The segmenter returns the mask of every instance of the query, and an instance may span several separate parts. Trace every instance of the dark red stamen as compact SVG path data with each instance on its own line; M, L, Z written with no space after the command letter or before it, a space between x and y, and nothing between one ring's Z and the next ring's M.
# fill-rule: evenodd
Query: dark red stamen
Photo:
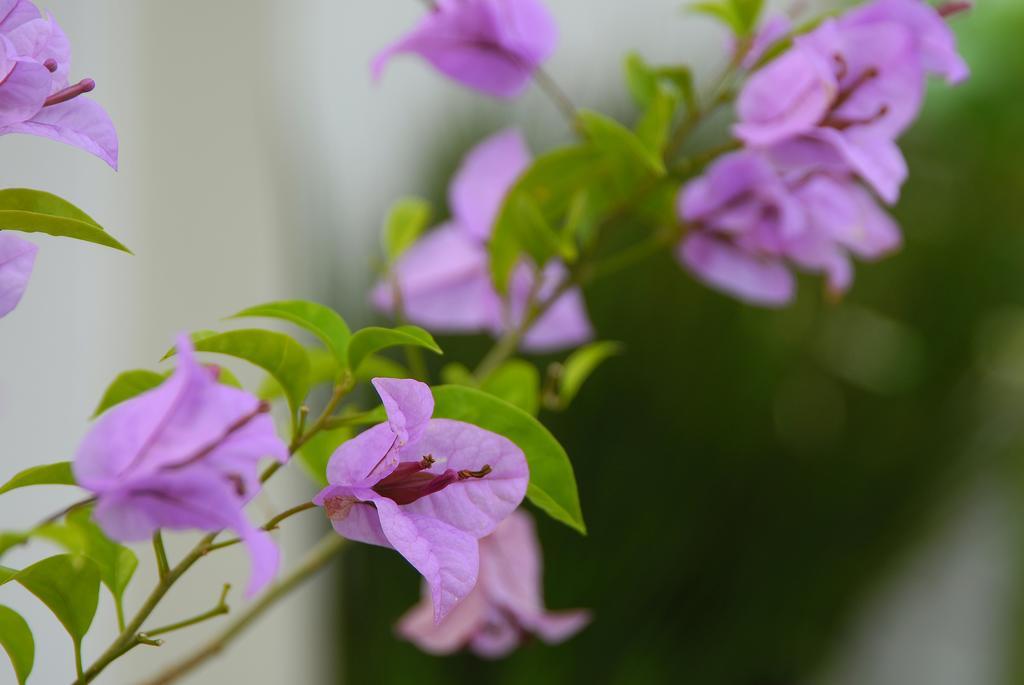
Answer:
M854 126L863 125L868 125L876 122L888 114L889 109L888 105L882 105L874 115L863 119L844 119L830 116L823 122L822 126L830 127L842 131Z
M43 63L43 65L49 72L54 73L58 69L58 65L57 61L53 58L47 58Z
M840 82L845 79L848 73L848 64L843 56L839 53L835 53L832 58L836 64L837 70L835 75L838 82Z
M426 472L435 462L433 456L427 455L417 462L404 462L385 478L380 481L373 487L374 491L400 505L408 504L428 495L438 492L452 484L471 478L483 478L491 472L491 467L487 464L478 471L458 470L449 469L438 475Z
M75 98L85 93L91 92L95 87L95 81L91 79L84 79L77 83L54 93L47 98L44 103L44 107L59 104Z
M940 16L946 18L973 9L973 3L968 1L951 1L938 6L936 9Z
M876 68L872 67L865 71L839 92L833 104L832 109L834 110L838 109L849 100L858 89L866 83L878 77L879 73Z

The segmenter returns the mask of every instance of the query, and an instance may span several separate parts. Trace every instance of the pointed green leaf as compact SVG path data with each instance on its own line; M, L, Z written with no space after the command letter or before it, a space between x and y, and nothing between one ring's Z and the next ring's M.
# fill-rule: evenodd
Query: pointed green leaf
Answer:
M78 648L92 623L98 602L100 575L95 563L83 556L59 555L42 560L18 572L10 573L10 569L0 569L0 583L16 581L42 601L54 614L65 628Z
M30 534L25 532L14 532L9 531L0 533L0 559L5 553L12 548L25 543L30 538Z
M440 372L440 377L444 384L456 385L475 386L476 382L471 370L463 364L456 362L444 365Z
M638 53L630 52L626 57L624 64L624 69L627 85L631 95L639 107L646 108L655 95L657 87L657 77L654 71Z
M40 530L37 534L48 538L61 545L70 552L88 557L95 563L99 571L101 580L119 603L138 565L138 559L132 550L109 539L97 525L92 521L90 509L84 508L73 511L68 515L64 526L55 526Z
M196 351L221 354L245 360L263 369L275 379L284 389L293 417L297 416L299 410L309 390L310 363L305 348L288 335L261 329L244 329L201 337L197 339L193 336ZM173 348L165 357L174 355Z
M350 329L342 317L331 308L312 302L300 300L267 303L246 309L229 318L256 317L272 318L290 322L312 333L319 338L333 354L340 364L346 364L347 349L351 335Z
M600 113L584 110L578 116L580 123L590 140L598 147L616 155L660 176L667 172L660 155L653 152L632 132L620 123Z
M495 396L521 409L532 416L536 416L539 410L540 396L540 374L536 367L528 362L518 359L513 359L503 364L484 380L480 387L483 391Z
M38 232L60 237L67 237L97 244L128 252L127 248L111 236L87 214L70 203L54 195L41 191L20 188L0 190L0 230L15 230L25 232Z
M37 485L75 485L75 482L70 461L32 467L17 474L0 488L0 495L19 488Z
M348 351L349 366L354 372L358 372L363 361L372 354L386 348L401 346L414 346L423 348L442 355L442 350L430 334L421 328L414 326L401 326L396 328L369 327L356 332L352 337Z
M561 377L559 395L562 408L569 406L578 393L583 384L598 367L606 360L621 353L624 349L621 343L609 341L601 341L588 344L576 350L566 359Z
M526 496L536 505L554 518L581 532L586 533L572 465L564 449L545 427L526 412L483 391L461 386L440 386L432 389L436 403L434 417L465 421L507 437L519 446L525 454L530 468L530 481Z
M656 155L661 156L669 138L671 125L674 119L678 102L677 96L666 88L658 86L656 92L642 116L636 125L636 135L649 151Z
M7 607L0 605L0 644L8 654L15 672L19 685L25 685L34 665L35 647L33 635L27 623L18 613Z
M166 379L167 374L141 369L125 371L117 376L106 389L92 416L94 419L114 406L159 386Z
M393 263L399 256L415 242L427 227L431 217L431 207L429 203L419 198L403 198L396 202L392 207L386 220L384 238L386 252L389 263Z

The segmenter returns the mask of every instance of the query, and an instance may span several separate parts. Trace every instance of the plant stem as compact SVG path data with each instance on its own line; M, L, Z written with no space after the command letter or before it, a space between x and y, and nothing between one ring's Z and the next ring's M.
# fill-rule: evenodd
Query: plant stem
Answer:
M265 524L261 528L262 530L269 531L276 529L281 522L299 513L317 507L311 502L305 502L281 513L272 518ZM239 538L229 540L217 543L210 546L207 551L211 552L238 544L243 541ZM150 630L149 634L153 634Z
M169 565L163 540L161 531L157 530L153 535L152 539L159 577L161 580L165 578L169 572Z
M231 588L230 584L225 584L217 604L213 609L193 617L152 630L146 631L145 637L152 638L158 635L164 634L200 623L218 616L224 615L229 613L230 609L226 602L227 595Z
M537 67L533 75L534 80L539 88L551 101L567 120L574 129L579 130L580 126L577 109L571 99L560 85L542 67Z
M221 652L264 613L280 600L329 563L344 545L345 540L333 532L326 535L300 565L279 582L262 595L260 599L248 608L221 633L201 649L146 683L146 685L166 685L179 679Z
M74 644L74 653L76 672L76 677L81 678L83 674L83 665L80 641L76 640Z

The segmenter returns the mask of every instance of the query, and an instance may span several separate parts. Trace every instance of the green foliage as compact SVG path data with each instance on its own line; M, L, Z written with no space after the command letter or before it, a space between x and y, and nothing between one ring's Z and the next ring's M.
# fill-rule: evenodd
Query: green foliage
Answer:
M19 488L37 485L74 485L75 482L70 461L32 467L18 473L0 488L0 495Z
M193 336L196 351L221 354L245 360L265 370L284 389L293 417L296 417L309 389L310 362L305 348L289 336L281 333L259 329L244 329L209 335ZM172 349L164 358L171 356L176 352Z
M14 580L42 601L60 621L74 642L76 653L80 653L81 641L90 628L97 607L100 579L100 574L94 562L84 556L58 555L38 562L20 571L0 567L0 584Z
M33 635L26 621L17 613L8 607L0 605L0 644L8 654L15 672L19 685L25 685L34 665L35 647Z
M414 243L428 226L431 216L431 207L428 202L419 198L402 198L393 205L388 215L385 225L384 240L388 261L392 263L400 257L402 253Z
M426 349L437 354L442 354L442 350L430 334L421 328L414 326L401 326L394 328L372 327L361 329L353 335L348 350L348 364L353 371L358 373L363 362L371 355L383 349L400 346L412 346Z
M540 373L534 365L524 360L514 359L504 363L481 383L480 389L487 393L499 398L533 416L537 416L540 406Z
M689 8L692 12L712 17L723 23L739 36L743 37L751 35L755 30L764 5L764 0L707 0L692 4Z
M441 386L433 388L435 404L434 417L465 421L507 437L524 451L530 470L530 480L527 496L534 504L554 518L582 533L586 532L572 465L566 452L548 430L534 418L519 408L480 390L459 386Z
M645 172L658 176L665 175L666 169L660 155L651 151L638 136L618 122L600 113L584 110L578 116L582 127L592 144L604 153L606 158L618 161L620 173L631 172L635 176L641 175Z
M166 379L167 374L141 369L127 371L118 375L107 388L93 413L92 418L95 418L114 406L159 386Z
M0 189L0 230L14 230L33 233L37 232L59 237L67 237L97 244L123 251L130 252L127 248L109 234L87 214L70 203L50 193L28 189Z
M57 543L72 553L86 557L94 562L99 572L101 581L109 590L114 598L116 604L120 606L125 591L138 565L138 559L132 550L109 539L91 519L91 509L84 508L76 510L67 515L65 524L52 524L37 530L34 534Z
M342 317L331 308L310 301L294 300L268 303L249 308L237 313L229 318L258 317L271 318L287 321L300 327L317 336L332 353L337 361L343 368L347 361L347 350L351 336L350 329Z
M620 343L609 341L599 341L583 346L576 350L566 359L560 376L558 397L560 407L565 408L569 406L578 393L581 387L590 376L603 362L612 357L622 353L623 347Z
M695 116L698 106L691 70L683 66L656 68L648 64L637 53L630 53L625 60L624 67L627 86L635 102L642 109L642 114L635 127L637 137L651 153L660 158L669 139L671 129L680 105L684 105L687 116Z

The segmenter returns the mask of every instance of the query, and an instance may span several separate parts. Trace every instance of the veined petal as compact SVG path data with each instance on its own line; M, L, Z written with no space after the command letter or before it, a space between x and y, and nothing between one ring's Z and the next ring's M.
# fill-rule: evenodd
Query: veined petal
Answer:
M83 95L62 103L45 107L30 115L32 119L0 126L0 135L19 133L39 136L78 147L97 156L116 170L118 165L118 138L112 122L103 108L96 102ZM49 72L40 65L36 65L46 73L49 80Z
M71 54L70 41L51 15L46 17L34 19L19 26L5 34L21 58L28 58L40 63L50 59L55 60L57 66L51 77L51 92L67 85Z
M400 507L387 498L377 497L372 500L377 509L381 528L391 545L409 561L424 577L430 589L434 612L434 622L438 623L463 599L468 596L476 583L479 565L478 543L475 537L438 519L409 512L407 507Z
M901 187L908 174L907 164L900 150L894 141L884 136L875 135L870 131L855 127L843 132L828 128L818 128L810 135L832 146L851 168L873 188L886 203L893 204L898 200Z
M40 12L36 6L29 0L0 0L0 33L7 33L28 22L41 17Z
M399 450L393 450L397 441L397 436L392 428L386 422L370 428L342 444L334 453L329 461L326 472L328 481L333 485L359 487L371 487L388 475L399 465Z
M17 60L0 83L0 133L8 128L19 125L39 112L51 91L51 74L42 64L29 60ZM6 45L11 45L4 39Z
M434 399L428 385L412 379L374 378L372 383L381 399L388 418L388 423L398 439L396 446L400 447L417 440L423 435L434 409Z
M8 231L0 232L0 317L7 315L18 305L27 287L34 265L38 249L36 245L15 235Z

